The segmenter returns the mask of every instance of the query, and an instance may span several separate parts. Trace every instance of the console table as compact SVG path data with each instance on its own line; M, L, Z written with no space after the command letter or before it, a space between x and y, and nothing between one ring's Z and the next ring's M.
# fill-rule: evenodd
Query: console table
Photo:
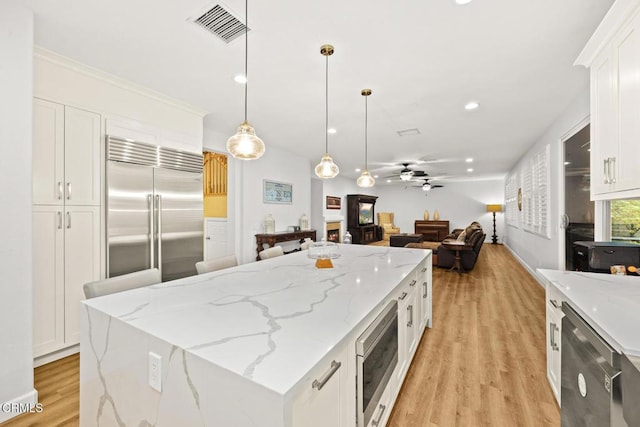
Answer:
M305 238L310 238L315 241L316 239L316 230L302 230L295 232L279 232L268 234L256 234L257 254L256 260L260 261L259 253L264 249L263 244L267 243L268 247L273 247L277 243L298 240L301 244Z
M415 234L423 234L423 241L436 241L441 242L450 233L449 228L449 220L416 220L414 226L414 230Z

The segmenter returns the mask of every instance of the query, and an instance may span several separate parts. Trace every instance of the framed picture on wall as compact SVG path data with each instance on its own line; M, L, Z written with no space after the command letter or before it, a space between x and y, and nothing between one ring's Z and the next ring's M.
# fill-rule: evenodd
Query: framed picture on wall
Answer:
M326 196L326 209L341 209L341 199L340 197L330 196Z
M292 204L292 184L285 183L268 180L264 179L263 182L263 203L286 204Z

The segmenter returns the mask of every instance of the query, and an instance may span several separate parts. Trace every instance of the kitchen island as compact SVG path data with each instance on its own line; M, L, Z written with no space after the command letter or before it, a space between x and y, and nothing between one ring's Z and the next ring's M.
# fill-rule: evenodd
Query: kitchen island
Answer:
M304 252L242 265L237 267L84 301L81 310L80 425L231 426L286 426L309 425L354 426L356 417L356 366L355 341L391 300L407 300L409 305L398 310L399 363L383 397L389 402L375 416L384 425L425 326L431 326L431 252L427 250L346 245L340 245L341 257L333 260L334 268L318 270Z

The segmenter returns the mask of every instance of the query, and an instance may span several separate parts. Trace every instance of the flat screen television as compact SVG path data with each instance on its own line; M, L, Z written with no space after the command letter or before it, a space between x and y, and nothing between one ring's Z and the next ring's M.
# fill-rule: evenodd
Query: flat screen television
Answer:
M369 203L359 202L359 225L369 225L374 224L374 218L373 211L374 203Z

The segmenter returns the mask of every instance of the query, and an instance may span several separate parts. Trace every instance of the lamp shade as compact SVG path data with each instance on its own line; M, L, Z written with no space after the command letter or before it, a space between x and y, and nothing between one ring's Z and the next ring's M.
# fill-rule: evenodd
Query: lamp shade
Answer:
M489 212L502 212L502 205L500 204L489 204L487 205L486 206L486 211Z
M328 153L325 153L320 162L315 168L315 172L318 177L324 179L328 179L333 178L338 175L339 171L338 166L334 163L332 158L330 157Z
M254 128L245 120L239 127L237 133L228 139L226 146L229 153L235 158L246 160L258 159L265 153L265 146L262 140L257 136L256 136Z
M370 174L368 170L364 170L360 176L357 180L357 185L360 187L373 187L375 184L375 180Z

